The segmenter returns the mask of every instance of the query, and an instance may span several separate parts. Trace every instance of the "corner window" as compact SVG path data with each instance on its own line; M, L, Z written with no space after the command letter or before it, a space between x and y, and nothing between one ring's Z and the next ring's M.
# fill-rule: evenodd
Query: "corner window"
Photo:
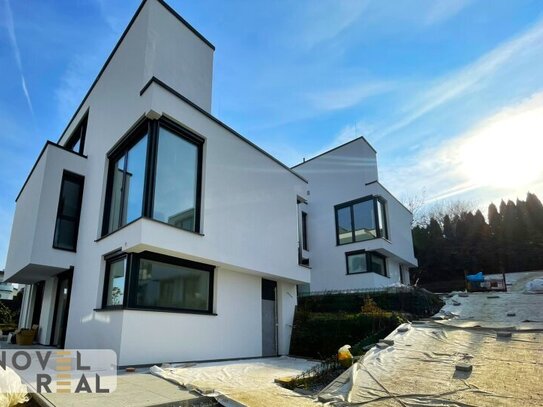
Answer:
M214 266L148 252L136 254L118 254L106 259L106 271L104 283L103 308L122 308L166 311L212 313L213 307L213 284Z
M103 235L110 233L141 217L148 217L188 231L199 232L202 150L203 140L165 120L156 121L147 120L132 133L122 145L109 154L109 171L103 229Z
M125 283L126 255L107 260L106 267L105 292L104 295L104 306L111 307L122 306L124 303Z
M346 253L347 270L347 274L358 274L370 272L376 273L387 277L386 258L380 254L374 252L357 251Z
M385 202L382 198L370 196L342 204L335 207L336 225L336 239L338 245L368 240L380 237L384 238L388 238L388 234L386 222Z
M135 144L122 154L120 158L114 159L112 168L111 181L111 195L109 218L108 232L111 232L142 216L146 161L147 147L147 135L145 134Z
M57 249L75 251L77 245L78 231L83 191L84 177L64 170L61 184L61 188L54 234L53 247Z
M198 165L199 147L193 143L183 138L164 127L159 127L158 146L153 206L153 218L185 230L194 231L196 223L196 211L198 186Z
M84 117L70 136L67 141L64 147L74 152L79 154L83 154L84 150L86 134L88 118L88 112Z

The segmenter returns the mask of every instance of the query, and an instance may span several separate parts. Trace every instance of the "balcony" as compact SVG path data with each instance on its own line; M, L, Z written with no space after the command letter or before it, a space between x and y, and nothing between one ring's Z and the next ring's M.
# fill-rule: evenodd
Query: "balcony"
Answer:
M75 253L53 248L53 239L58 207L62 177L65 170L84 176L86 168L86 157L66 149L54 143L47 141L36 162L16 199L16 206L5 270L5 281L30 284L44 279L67 269L73 265Z

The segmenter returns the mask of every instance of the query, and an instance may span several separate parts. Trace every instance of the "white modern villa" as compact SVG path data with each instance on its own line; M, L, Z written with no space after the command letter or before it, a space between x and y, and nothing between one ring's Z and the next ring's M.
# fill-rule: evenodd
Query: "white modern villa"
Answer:
M214 46L161 0L144 0L58 141L47 141L17 198L5 273L7 282L26 284L20 327L39 325L37 343L69 348L114 349L121 365L268 356L288 353L298 286L313 291L369 288L409 282L408 267L416 265L410 231L411 214L378 181L376 152L362 137L290 169L210 114Z

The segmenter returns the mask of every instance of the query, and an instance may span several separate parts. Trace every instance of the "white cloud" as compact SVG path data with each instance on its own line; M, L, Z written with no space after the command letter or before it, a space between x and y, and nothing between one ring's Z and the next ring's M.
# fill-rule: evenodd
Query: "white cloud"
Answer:
M392 190L405 195L414 194L426 189L429 202L466 195L475 190L478 196L492 198L498 195L524 194L529 190L539 193L543 182L543 162L540 158L543 145L543 91L516 105L510 106L482 121L468 131L454 138L427 148L408 160L403 158L384 167L382 173L384 181Z
M305 7L301 15L296 15L296 20L294 23L302 29L294 40L307 49L311 49L322 43L333 39L345 31L357 21L367 7L368 1L360 0L326 1L322 0L318 2L312 2L310 7Z
M526 31L489 52L473 63L437 81L428 90L413 96L413 102L407 105L400 117L393 125L383 128L376 137L380 139L405 127L443 105L477 90L484 86L490 78L503 68L507 69L510 63L528 60L533 56L531 52L541 52L541 45L543 41L543 20L539 20L536 24Z
M29 108L31 114L34 120L34 112L30 96L23 71L22 63L19 46L18 46L13 16L9 0L4 0L5 8L5 23L8 33L8 37L13 50L16 63L21 79L21 87Z
M326 111L339 110L351 107L370 97L387 92L393 89L393 85L391 82L379 81L364 83L349 86L349 87L327 90L317 93L309 94L308 98L312 104L316 109Z
M426 25L434 25L445 21L453 17L459 13L468 6L471 0L433 0L429 8L425 16L424 15Z
M58 104L58 108L61 118L67 120L72 116L91 84L93 79L97 72L95 68L99 65L96 57L79 55L73 58L61 79L60 85L55 92L55 94Z

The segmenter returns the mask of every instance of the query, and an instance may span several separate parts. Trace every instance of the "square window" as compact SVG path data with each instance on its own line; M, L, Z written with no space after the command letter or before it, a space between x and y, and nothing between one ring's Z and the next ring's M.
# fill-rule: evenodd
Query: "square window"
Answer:
M378 238L388 238L386 218L386 207L385 202L381 197L373 196L369 196L335 206L336 226L336 241L338 245L368 240Z
M367 264L366 253L363 252L359 253L347 254L347 274L358 274L367 272Z

